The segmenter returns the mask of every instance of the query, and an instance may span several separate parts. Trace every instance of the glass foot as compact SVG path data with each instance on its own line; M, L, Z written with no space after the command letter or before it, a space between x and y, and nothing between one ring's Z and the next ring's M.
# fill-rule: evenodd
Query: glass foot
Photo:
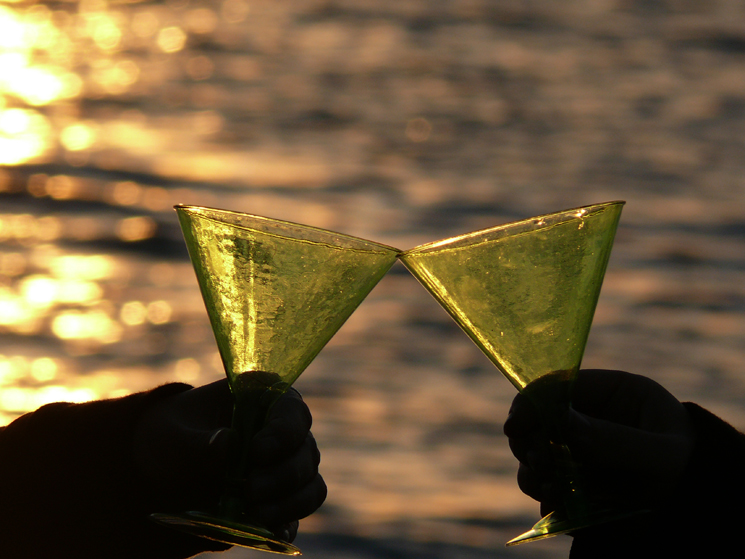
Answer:
M649 512L645 510L622 511L609 509L601 511L595 511L589 516L582 518L570 518L555 511L544 517L528 531L507 542L505 546L512 546L557 536L592 526L622 519Z
M150 515L151 520L180 530L195 535L228 544L287 555L301 555L300 549L289 543L278 539L272 533L265 529L223 519L203 512L191 511L177 514L155 513Z

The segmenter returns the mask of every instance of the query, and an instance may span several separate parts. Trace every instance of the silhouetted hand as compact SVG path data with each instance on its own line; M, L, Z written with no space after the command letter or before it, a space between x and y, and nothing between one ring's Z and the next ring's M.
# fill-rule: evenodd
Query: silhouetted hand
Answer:
M565 437L574 460L578 462L587 496L640 507L654 506L673 491L683 475L695 442L695 436L685 407L662 386L648 378L620 371L604 370L581 370L575 384L572 399L573 407L561 420ZM553 481L551 452L536 409L525 396L517 394L504 427L513 455L519 460L518 483L523 492L541 503L541 515L556 509L561 491Z
M213 508L218 501L223 487L229 456L235 455L239 439L236 432L230 429L233 403L227 380L224 379L201 387L190 389L165 399L146 413L137 428L134 443L134 462L141 475L163 487L164 492L176 495L193 510ZM248 443L254 459L252 471L247 472L244 485L247 510L284 541L292 541L297 533L299 519L309 515L321 506L326 496L326 486L318 471L320 454L310 429L313 418L298 392L292 389L280 397L271 409L264 425Z

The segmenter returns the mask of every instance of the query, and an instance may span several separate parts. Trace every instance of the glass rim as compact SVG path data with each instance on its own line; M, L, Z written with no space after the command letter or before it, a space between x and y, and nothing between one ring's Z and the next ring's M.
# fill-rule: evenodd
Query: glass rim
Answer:
M527 229L515 233L515 234L529 230L535 231L574 219L588 216L613 206L623 206L626 202L622 200L607 201L548 213L502 224L435 241L425 243L399 253L399 258L404 259L408 256L452 248L459 248L472 245L471 240L480 240L487 241L508 236L510 229L520 229L521 225ZM493 238L479 239L493 234L498 235ZM527 228L531 223L539 226L528 229ZM548 219L553 218L549 223L539 223Z
M397 255L401 253L400 249L374 241L322 228L285 220L236 211L197 205L177 204L173 208L178 212L180 210L213 222L227 224L240 229L305 242L316 242L342 249L346 248L354 250L365 250L371 252L393 253ZM323 234L324 240L307 237L294 237L286 232L272 231L269 227L289 227L310 233ZM237 218L252 220L267 226L266 230L258 227L254 227L235 221L221 221L211 214L220 214ZM333 241L338 239L348 241L347 245Z

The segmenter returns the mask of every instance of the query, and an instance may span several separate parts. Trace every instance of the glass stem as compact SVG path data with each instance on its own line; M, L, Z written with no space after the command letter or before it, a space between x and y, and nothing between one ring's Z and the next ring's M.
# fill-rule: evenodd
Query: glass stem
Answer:
M261 397L248 401L236 402L233 409L232 428L239 434L239 443L232 456L229 457L225 488L219 504L219 515L223 518L238 520L245 512L245 503L243 481L251 468L253 459L249 446L249 442L258 431L263 423L265 415L260 406Z
M554 472L556 482L561 491L562 504L565 512L569 519L578 519L585 518L588 513L588 505L585 493L583 489L581 477L577 464L573 459L570 450L567 445L552 439L551 448L555 467Z

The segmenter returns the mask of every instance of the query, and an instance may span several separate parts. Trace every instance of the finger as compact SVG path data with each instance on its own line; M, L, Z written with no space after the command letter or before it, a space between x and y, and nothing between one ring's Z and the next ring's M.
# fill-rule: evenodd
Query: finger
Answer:
M517 478L518 486L523 493L535 500L541 502L545 497L545 493L543 485L544 479L529 467L521 463L518 469Z
M288 391L273 405L263 426L251 441L251 450L258 466L271 464L295 453L298 448L303 444L312 424L312 417L308 408L297 391Z
M510 449L517 460L522 463L527 465L536 470L542 471L551 466L551 461L552 455L551 446L548 438L540 433L537 433L532 436L524 438L509 438L508 442Z
M320 462L320 454L316 442L311 433L308 434L304 443L293 456L286 460L269 468L254 470L246 483L247 497L251 502L261 502L293 494L313 480L317 475Z
M295 520L295 521L285 524L280 527L271 530L275 537L280 540L285 542L292 543L296 537L299 527L299 521Z
M535 407L525 395L518 393L513 400L508 416L503 427L504 434L510 437L525 437L530 435L536 430L540 429L540 417Z
M239 445L239 436L234 430L227 428L221 428L213 431L201 430L183 430L178 441L172 441L170 450L171 462L185 465L183 474L189 478L184 480L202 486L212 483L220 484L225 474L229 462ZM178 476L178 471L172 471L170 476L174 477Z
M508 443L513 456L521 463L527 464L527 455L528 453L534 445L533 439L517 438L509 438Z
M221 428L212 432L207 443L206 453L209 464L206 469L209 469L213 475L223 476L225 472L229 461L235 456L240 446L240 436L236 430L228 428Z
M286 541L290 542L294 541L297 535L299 528L299 522L300 521L296 520L289 524L288 535L288 537Z
M327 495L327 487L321 475L317 474L313 480L295 494L275 502L258 505L252 508L256 517L263 519L264 523L268 525L280 525L309 516L321 506Z

